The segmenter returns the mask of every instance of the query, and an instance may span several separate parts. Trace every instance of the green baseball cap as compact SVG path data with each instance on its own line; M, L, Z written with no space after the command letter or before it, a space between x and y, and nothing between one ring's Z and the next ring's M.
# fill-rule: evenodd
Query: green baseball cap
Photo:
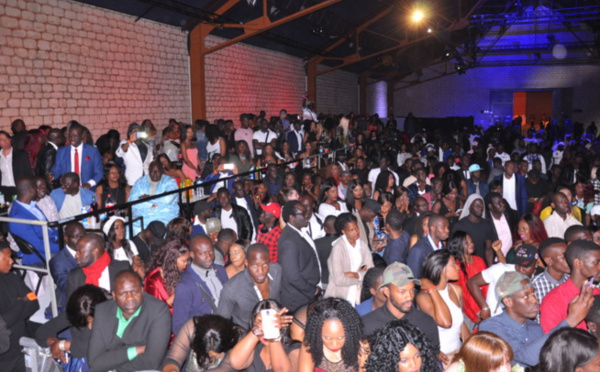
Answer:
M384 286L389 284L393 284L400 287L412 282L419 286L421 285L421 281L415 278L413 273L409 266L398 262L396 262L388 266L387 266L383 273L383 280L381 284L378 289Z
M504 273L497 282L495 290L498 301L498 307L502 303L502 299L513 294L526 289L533 288L529 277L519 272L515 271L510 271ZM524 285L520 282L524 281L525 279L528 283Z

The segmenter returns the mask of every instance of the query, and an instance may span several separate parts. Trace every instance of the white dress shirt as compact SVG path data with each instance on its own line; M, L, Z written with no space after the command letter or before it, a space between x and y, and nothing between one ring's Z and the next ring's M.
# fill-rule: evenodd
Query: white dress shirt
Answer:
M16 187L14 176L12 164L13 154L13 149L12 147L8 155L5 155L3 151L0 148L0 170L2 174L2 178L1 185L8 187Z

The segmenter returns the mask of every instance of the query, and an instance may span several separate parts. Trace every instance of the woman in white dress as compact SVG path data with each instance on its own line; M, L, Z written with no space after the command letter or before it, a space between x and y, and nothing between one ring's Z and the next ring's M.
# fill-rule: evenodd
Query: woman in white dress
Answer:
M348 212L347 208L345 203L340 203L338 200L338 189L336 184L332 181L326 181L322 186L321 191L320 204L318 209L318 213L320 217L324 220L327 216L331 215L338 216L342 213Z
M421 282L422 282L421 290L417 296L417 303L420 309L434 319L438 327L440 346L443 356L442 361L446 367L452 357L461 347L461 339L468 337L469 331L464 322L464 316L462 310L463 295L461 286L448 282L450 281L458 281L460 270L454 257L447 249L430 252L423 265Z
M106 242L106 248L112 259L119 261L128 261L134 271L143 279L145 275L145 265L139 256L137 248L133 242L125 238L126 234L125 223L125 219L118 216L112 216L107 219L102 228Z

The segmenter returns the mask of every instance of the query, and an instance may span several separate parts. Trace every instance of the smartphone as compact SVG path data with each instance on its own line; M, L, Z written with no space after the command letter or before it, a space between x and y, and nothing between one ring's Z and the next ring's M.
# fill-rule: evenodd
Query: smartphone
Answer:
M226 163L225 165L224 163L223 169L226 170L233 170L234 168L234 164L232 163Z
M594 285L594 277L591 277L584 285L584 290L586 290L593 287Z
M275 326L276 320L276 311L273 309L265 309L260 311L262 319L262 328L265 339L277 339L280 335L280 330Z
M147 136L146 132L141 131L137 131L139 132L136 132L136 138L141 139L145 139Z

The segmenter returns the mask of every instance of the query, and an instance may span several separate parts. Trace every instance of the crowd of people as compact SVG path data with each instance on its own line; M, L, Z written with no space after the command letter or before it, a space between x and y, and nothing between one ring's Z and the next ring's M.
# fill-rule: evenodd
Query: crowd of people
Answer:
M35 288L29 288L13 268L14 261L34 267L45 267L43 227L10 222L0 248L0 370L25 371L19 338L33 336L40 347L47 348L58 365L69 371L178 371L459 372L599 372L600 288L600 147L595 125L570 127L560 123L522 125L518 120L508 126L422 129L420 120L410 114L400 127L393 119L384 124L377 115L317 115L309 104L300 115L242 114L238 120L196 121L192 126L172 119L162 132L149 120L128 125L125 140L113 129L94 142L90 130L73 120L64 128L43 127L28 130L22 119L12 122L12 135L0 130L0 190L9 206L9 217L60 223L61 233L50 228L50 271L56 287L59 315L40 325L29 319L40 307ZM191 186L202 190L194 200L191 219L174 190ZM109 209L98 228L83 225L78 216L90 210ZM118 205L135 201L130 214ZM23 249L25 243L39 253Z

